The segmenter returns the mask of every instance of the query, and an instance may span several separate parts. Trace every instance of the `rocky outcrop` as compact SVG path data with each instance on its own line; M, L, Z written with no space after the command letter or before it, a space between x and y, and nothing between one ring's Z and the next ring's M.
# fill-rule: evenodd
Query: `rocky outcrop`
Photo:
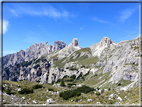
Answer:
M105 37L103 38L102 39L99 44L99 48L106 46L108 46L114 42L110 39L111 38Z
M124 80L137 81L138 79L138 73L140 69L139 68L140 57L139 56L140 52L139 54L139 38L132 40L118 43L118 44L114 46L116 48L107 48L104 50L103 50L102 54L101 59L106 61L107 62L104 68L103 73L110 72L111 72L112 77L111 77L110 81L114 82L112 83L117 83L119 81L123 78ZM107 56L103 56L104 55L105 55ZM107 55L106 54L107 52Z
M74 38L72 42L73 46L79 46L78 39L76 38Z
M51 52L52 52L52 46L49 45L47 41L45 44L41 43L40 44L36 43L28 48L25 53L25 61L29 61L35 58L37 58L41 56L42 55L47 54Z
M12 67L15 63L19 64L17 63L21 63L25 61L29 61L33 59L37 58L45 54L46 54L57 51L63 49L66 45L66 43L61 41L55 41L54 44L54 46L49 45L47 41L44 45L44 43L36 43L28 48L25 50L27 51L21 50L19 52L12 54L7 55L3 57L3 62L4 68L9 66L11 65Z
M65 46L66 48L66 43L65 43L61 41L55 41L52 49L52 52L60 50L64 48Z
M110 38L106 37L102 38L102 40L98 43L93 44L95 45L90 46L91 52L92 50L92 55L95 56L101 57L100 56L101 54L104 49L108 47L113 48L114 48L115 44L116 46L117 44L113 42Z
M8 55L3 57L3 63L4 67L11 65L14 65L16 63L20 63L24 62L25 58L25 52L22 50L20 50L20 51L13 54Z
M80 47L77 39L78 38L74 38L72 42L67 46L63 49L61 50L57 53L59 58L61 59L62 58L67 56L80 49L82 48Z
M97 43L93 45L89 48L82 48L80 47L77 39L73 39L73 41L67 46L63 43L60 41L55 41L53 48L50 48L47 41L46 45L49 49L45 52L50 53L50 51L56 51L58 52L54 52L45 56L45 55L41 57L37 54L38 48L41 54L42 52L43 54L45 44L39 43L41 44L34 44L33 46L29 47L29 53L34 54L32 55L38 57L40 57L35 60L32 60L32 62L26 62L26 64L19 68L18 69L18 65L4 69L3 75L3 79L4 79L11 80L17 76L18 79L27 79L30 81L36 81L38 80L43 83L51 83L52 81L56 82L59 79L61 79L66 75L70 76L75 75L76 77L80 77L80 75L90 75L89 78L98 78L99 80L97 84L98 85L99 83L99 87L105 85L109 84L107 83L113 83L111 84L117 83L122 80L127 80L131 82L138 82L139 78L140 64L139 65L140 60L139 53L140 55L139 48L139 38L134 39L129 41L123 41L117 44L112 41L108 38L106 37L102 39L100 43ZM10 58L10 57L14 59L14 60L18 60L19 56L23 58L26 54L22 49L19 53L12 55L7 56ZM32 53L34 52L34 49L36 53ZM58 49L61 51L57 51ZM18 73L19 71L20 73L19 75ZM9 78L7 79L7 77L11 77ZM59 48L62 47L63 49ZM19 61L22 60L21 58ZM51 60L56 59L53 61ZM97 76L92 76L95 75ZM16 73L17 70L17 74Z

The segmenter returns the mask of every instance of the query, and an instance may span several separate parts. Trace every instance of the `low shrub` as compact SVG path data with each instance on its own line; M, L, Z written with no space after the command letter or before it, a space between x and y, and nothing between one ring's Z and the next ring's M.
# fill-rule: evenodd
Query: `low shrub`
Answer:
M71 88L71 85L68 85L68 88Z
M121 86L121 83L119 83L118 86Z
M39 84L37 84L33 86L33 90L34 89L42 88L43 86Z
M100 93L96 93L96 95L100 95Z
M60 85L61 86L65 86L65 84L62 78Z
M69 83L67 84L68 86L77 85L75 83Z
M80 96L82 92L83 93L87 93L91 91L94 91L94 88L91 88L87 86L83 85L82 87L78 87L77 89L65 91L60 93L60 97L61 97L65 100L67 100L72 97L76 96ZM71 86L70 84L69 86Z
M60 97L61 97L65 100L67 100L72 97L76 96L80 96L82 94L80 92L73 90L69 91L65 91L60 93Z
M39 83L41 81L39 80L35 81Z
M27 94L35 92L32 90L34 89L31 89L23 88L20 92L19 90L19 94Z
M70 78L76 79L76 75L72 75Z
M54 89L50 88L47 89L50 91L54 91Z
M65 79L63 78L68 78L70 76L66 75L62 78Z
M11 95L12 94L11 89L9 86L6 88L6 94Z
M85 93L85 94L91 91L94 91L94 88L91 88L87 86L83 85L82 87L77 87L79 88L75 89L76 91Z
M57 83L61 82L62 79L59 79L55 82Z
M101 88L97 87L98 90Z

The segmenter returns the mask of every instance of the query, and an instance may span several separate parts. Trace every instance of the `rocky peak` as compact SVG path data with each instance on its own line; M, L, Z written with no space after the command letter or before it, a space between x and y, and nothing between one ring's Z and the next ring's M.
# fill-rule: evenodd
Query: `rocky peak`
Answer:
M34 45L37 46L38 46L38 45L37 41Z
M74 38L72 42L73 46L79 46L78 39L76 38Z
M53 46L52 51L56 51L64 48L65 46L66 48L66 43L62 41L55 41Z
M48 40L47 42L44 44L48 44Z
M20 50L19 53L24 59L25 56L25 51L24 50Z
M110 39L111 38L105 37L103 38L102 39L100 43L99 42L99 47L106 46L108 46L114 42Z
M48 53L56 51L61 49L65 47L66 47L66 43L61 41L56 41L54 42L54 46L49 45L48 42L48 40L45 44L43 43L36 43L26 49L26 51L22 50L20 50L20 51L13 54L4 56L3 59L4 63L3 61L4 67L8 67L9 65L13 65L12 66L16 63L20 63L24 61L29 61L33 59L37 58L45 54L49 54Z

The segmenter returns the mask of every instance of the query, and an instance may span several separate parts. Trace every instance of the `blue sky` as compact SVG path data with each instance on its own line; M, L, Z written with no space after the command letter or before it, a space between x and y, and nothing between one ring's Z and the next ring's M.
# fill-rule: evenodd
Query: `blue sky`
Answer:
M22 49L25 51L28 47L34 44L35 42L40 43L40 42L45 43L47 40L49 43L49 45L53 45L55 40L59 40L64 41L68 46L72 42L73 38L78 38L79 44L82 48L90 46L101 41L102 38L107 36L113 41L117 43L124 40L130 40L135 38L139 36L139 3L3 3L3 55L11 54L19 51Z

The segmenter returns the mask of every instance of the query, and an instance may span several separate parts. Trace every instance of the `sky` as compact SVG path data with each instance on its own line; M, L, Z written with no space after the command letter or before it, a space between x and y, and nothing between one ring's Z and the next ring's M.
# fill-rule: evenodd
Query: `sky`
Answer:
M48 41L49 45L53 45L55 40L59 40L65 42L68 46L72 42L73 38L78 38L79 44L82 48L89 47L95 43L99 43L103 37L109 37L113 42L119 43L120 41L129 40L139 37L139 3L3 3L3 56L10 54L15 53L21 50L21 49L25 51L30 46L36 43L45 43Z

